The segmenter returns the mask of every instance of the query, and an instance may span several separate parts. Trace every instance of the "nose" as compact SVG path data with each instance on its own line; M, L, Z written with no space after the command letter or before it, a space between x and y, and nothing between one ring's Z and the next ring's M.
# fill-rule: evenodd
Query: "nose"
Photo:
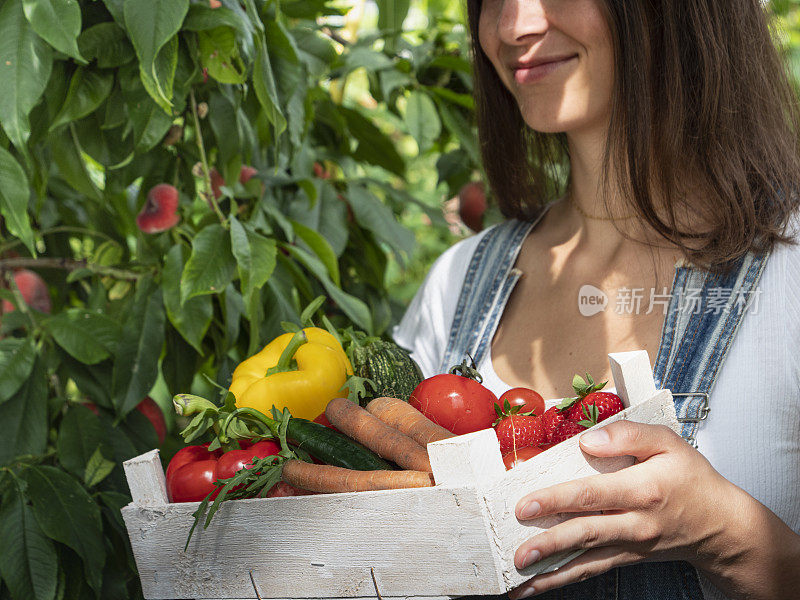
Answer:
M502 0L497 24L499 37L502 42L511 45L531 42L530 37L545 35L549 26L545 4L542 0Z

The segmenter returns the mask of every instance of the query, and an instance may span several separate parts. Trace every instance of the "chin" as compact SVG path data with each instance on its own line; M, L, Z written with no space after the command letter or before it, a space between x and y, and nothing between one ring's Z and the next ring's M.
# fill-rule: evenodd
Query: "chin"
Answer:
M572 102L567 102L562 98L555 98L550 103L543 98L535 99L531 98L525 99L518 97L520 112L523 119L530 128L541 133L561 133L583 129L595 122L597 115L592 114L587 102L578 101Z
M560 116L555 115L551 116L539 113L535 115L526 114L524 111L522 114L524 122L533 130L542 133L554 134L557 133L566 133L580 129L588 124L588 120L578 118L566 119Z

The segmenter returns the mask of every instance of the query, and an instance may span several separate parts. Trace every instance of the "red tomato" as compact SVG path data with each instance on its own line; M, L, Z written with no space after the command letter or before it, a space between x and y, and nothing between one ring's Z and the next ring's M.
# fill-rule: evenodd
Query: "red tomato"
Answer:
M207 450L208 444L194 446L190 446L183 448L176 453L168 465L166 472L166 483L168 495L171 502L185 502L201 500L213 490L214 473L217 461L222 452L218 450L211 452Z
M543 449L535 446L530 446L510 452L503 456L503 461L507 470L508 470L537 455L544 451Z
M222 454L222 450L216 450L212 452L207 451L209 444L207 443L202 445L188 446L181 449L175 454L168 465L166 472L166 477L169 481L170 475L183 466L190 463L205 460L217 460Z
M542 396L534 390L523 387L517 387L507 391L500 396L498 402L502 408L506 399L512 407L517 406L521 406L520 412L531 412L540 417L545 411L545 402Z
M264 458L268 456L277 455L280 451L280 446L276 443L272 441L263 441L257 443L246 449L228 451L218 460L215 472L215 479L219 480L230 478L243 468L249 468L254 458Z
M188 463L173 471L167 482L168 494L171 502L184 502L199 501L205 498L210 492L214 491L215 471L217 459L192 462Z
M440 374L429 378L420 383L411 394L409 404L418 409L429 419L457 435L474 432L491 427L496 417L494 408L497 398L492 392L473 379L456 374Z

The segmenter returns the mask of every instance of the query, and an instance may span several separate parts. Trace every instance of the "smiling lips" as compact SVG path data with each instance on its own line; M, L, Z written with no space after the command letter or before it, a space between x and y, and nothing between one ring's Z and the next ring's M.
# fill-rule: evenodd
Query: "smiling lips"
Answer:
M577 58L577 55L568 55L568 56L545 58L534 60L527 63L519 63L514 66L514 77L516 82L520 84L538 82L548 75Z

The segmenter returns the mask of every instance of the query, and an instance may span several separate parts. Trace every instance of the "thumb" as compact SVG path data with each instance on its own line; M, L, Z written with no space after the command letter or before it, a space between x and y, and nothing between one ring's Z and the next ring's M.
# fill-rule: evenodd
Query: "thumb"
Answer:
M620 420L605 426L596 426L579 437L580 447L588 454L599 457L620 456L626 455L635 457L639 461L645 460L651 457L675 449L675 441L683 441L680 437L668 427L661 425L650 425L624 420Z

